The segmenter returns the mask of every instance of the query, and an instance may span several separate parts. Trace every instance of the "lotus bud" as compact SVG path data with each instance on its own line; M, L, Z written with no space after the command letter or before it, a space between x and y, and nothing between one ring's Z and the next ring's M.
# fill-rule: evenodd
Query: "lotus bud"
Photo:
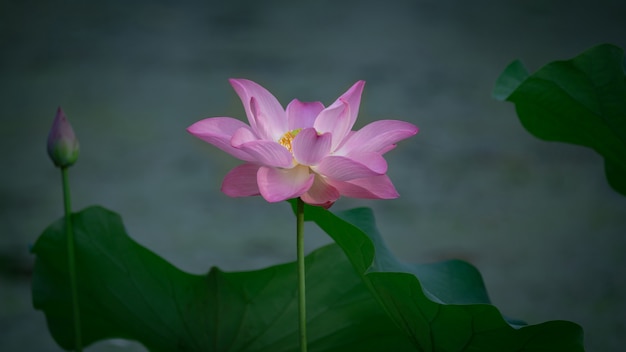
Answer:
M56 166L63 168L73 165L77 160L79 153L79 143L69 122L63 110L59 107L48 137L47 146L47 150L50 157Z

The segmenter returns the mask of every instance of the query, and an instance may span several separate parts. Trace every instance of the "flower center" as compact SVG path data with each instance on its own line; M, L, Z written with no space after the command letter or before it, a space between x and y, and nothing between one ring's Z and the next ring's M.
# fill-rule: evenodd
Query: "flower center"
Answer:
M291 152L293 152L292 147L292 142L293 140L302 129L301 128L286 132L277 142L286 148Z

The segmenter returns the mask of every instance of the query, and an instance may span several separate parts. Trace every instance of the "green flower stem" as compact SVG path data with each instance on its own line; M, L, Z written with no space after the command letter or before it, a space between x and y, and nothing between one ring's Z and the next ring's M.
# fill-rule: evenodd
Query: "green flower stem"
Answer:
M75 345L75 350L80 352L82 349L81 333L80 314L78 300L75 259L74 238L71 216L71 204L69 182L68 171L68 167L61 167L64 200L65 222L68 258L70 282L73 310Z
M299 197L297 200L297 251L298 273L298 297L299 319L299 326L300 348L301 352L307 352L306 321L306 308L305 285L304 236L304 203Z

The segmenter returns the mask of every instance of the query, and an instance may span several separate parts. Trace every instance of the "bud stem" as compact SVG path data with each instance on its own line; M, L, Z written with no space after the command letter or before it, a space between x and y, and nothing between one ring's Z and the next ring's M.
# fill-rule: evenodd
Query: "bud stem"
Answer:
M304 202L299 197L297 200L297 211L296 215L297 219L297 253L298 275L298 296L299 318L299 322L300 352L307 352L306 321L306 309L305 286L305 279L304 234Z
M72 218L70 192L69 184L68 167L61 167L61 168L64 201L65 221L65 225L67 245L69 271L73 313L75 342L75 351L82 351L80 315L78 300L76 273L74 241L74 235L72 225Z

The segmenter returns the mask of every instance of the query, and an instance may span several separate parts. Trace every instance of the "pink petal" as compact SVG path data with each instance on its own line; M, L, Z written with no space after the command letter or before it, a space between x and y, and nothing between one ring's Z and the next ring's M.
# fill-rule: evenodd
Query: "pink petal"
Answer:
M241 145L245 143L260 140L247 125L246 128L240 128L234 132L231 138L231 146L237 148L241 146Z
M323 159L318 166L313 168L317 172L329 178L344 181L355 179L380 175L386 173L387 169L387 164L383 157L376 153L361 153L356 158L343 156L329 156Z
M188 132L196 137L201 139L211 144L237 158L246 161L252 161L255 159L244 151L233 147L231 143L232 136L234 135L237 130L242 129L248 130L252 133L250 127L238 120L228 117L217 117L213 118L209 118L198 121L187 128Z
M283 146L274 141L257 140L255 141L247 142L240 145L235 145L234 147L241 150L253 158L252 162L266 166L285 168L291 168L293 165L293 155Z
M327 183L321 176L317 175L314 180L313 184L309 190L300 197L305 203L317 206L321 206L325 208L329 208L340 196L340 194L338 190Z
M306 128L301 131L298 134L294 139L292 143L293 155L298 162L305 165L317 165L323 158L330 153L332 135L330 133L326 133L319 135L314 128Z
M351 126L349 118L350 112L350 108L347 102L343 101L337 101L320 112L314 123L314 128L321 133L331 133L332 136L331 151L336 149L340 144L346 134L348 133Z
M325 112L320 113L315 122L315 128L320 132L329 132L333 133L333 142L332 151L336 148L346 136L352 128L358 115L362 92L365 84L365 81L358 81L342 95L332 104L326 109L335 108L344 104L348 106L340 117L336 113L321 115Z
M383 155L389 151L394 150L397 145L398 144L394 144L390 145L381 149L379 152L382 156Z
M278 100L268 91L264 88L256 83L245 79L229 79L230 83L240 98L244 107L249 121L252 128L260 138L268 140L278 140L288 129L287 121L285 112Z
M310 173L308 167L300 165L291 169L281 169L261 166L257 174L257 181L261 195L269 202L277 202L298 197L305 193L313 184L315 175Z
M276 121L268 116L266 111L263 110L259 105L258 100L254 97L250 97L250 108L251 112L254 117L256 124L256 133L263 139L276 141L280 139L287 130L286 127L286 116L285 118L285 123L276 123ZM286 115L283 111L283 115Z
M259 195L260 193L257 183L257 173L260 166L248 163L237 166L231 170L224 178L221 188L222 192L231 197L242 197Z
M357 82L342 95L337 99L345 101L349 104L351 112L350 119L352 122L349 129L350 130L354 124L357 118L360 106L361 98L365 83L366 82L361 80Z
M380 120L371 123L350 135L345 142L336 152L336 154L343 155L349 154L353 151L364 152L375 152L383 154L392 149L397 142L412 136L418 132L418 128L414 125L407 122L395 120Z
M355 198L368 199L391 199L399 197L399 195L387 175L380 175L367 178L356 179L348 181L328 180L329 184L334 187L344 196Z
M288 127L290 131L295 129L313 127L316 118L324 108L324 105L320 102L302 102L294 98L288 105L286 109L286 113L288 122Z

